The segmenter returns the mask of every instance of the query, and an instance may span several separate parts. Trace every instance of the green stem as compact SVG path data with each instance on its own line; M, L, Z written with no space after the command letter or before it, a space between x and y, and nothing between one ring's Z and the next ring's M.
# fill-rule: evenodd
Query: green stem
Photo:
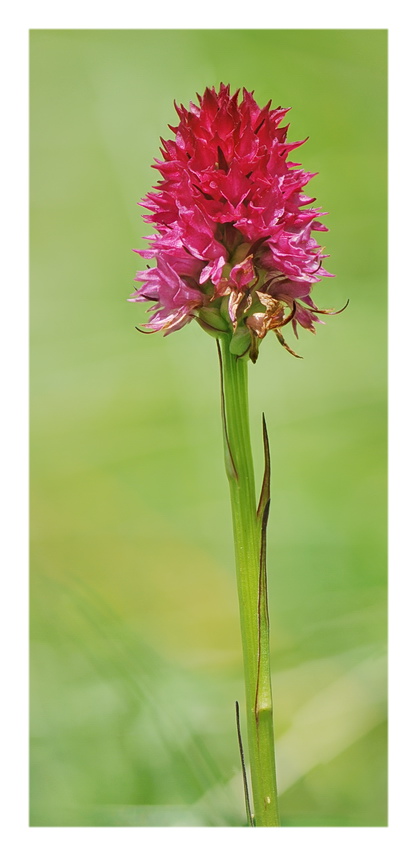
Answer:
M239 358L229 352L230 337L222 336L222 388L224 415L226 469L230 486L244 667L248 738L255 826L279 826L275 763L270 670L269 629L267 603L265 559L265 531L269 502L257 512L254 473L250 440L248 406L247 357Z

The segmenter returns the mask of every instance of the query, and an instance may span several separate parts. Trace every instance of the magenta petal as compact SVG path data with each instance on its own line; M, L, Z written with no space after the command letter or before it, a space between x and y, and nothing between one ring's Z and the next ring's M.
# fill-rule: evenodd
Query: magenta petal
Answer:
M238 289L242 289L249 285L249 283L253 281L256 275L251 257L248 257L232 268L229 275L230 280Z

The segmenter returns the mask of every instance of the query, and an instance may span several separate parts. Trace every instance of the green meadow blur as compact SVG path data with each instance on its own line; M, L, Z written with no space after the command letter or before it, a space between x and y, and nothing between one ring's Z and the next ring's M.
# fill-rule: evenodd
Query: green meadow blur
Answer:
M330 256L327 268L337 276L315 287L314 297L321 308L350 306L316 331L286 338L305 359L293 359L271 335L263 342L258 363L250 368L251 425L258 485L262 477L261 413L265 411L272 450L272 499L268 539L271 639L277 763L283 826L386 826L386 30L36 30L31 32L31 355L31 825L36 826L241 826L246 825L234 711L235 700L245 705L228 489L223 463L217 354L214 341L194 323L167 337L142 335L134 329L146 316L142 307L127 302L140 258L132 252L149 232L137 203L160 177L150 166L176 117L172 101L187 103L206 87L224 82L254 90L258 102L291 107L289 139L309 139L296 155L306 169L319 173L310 184L330 231L322 237Z

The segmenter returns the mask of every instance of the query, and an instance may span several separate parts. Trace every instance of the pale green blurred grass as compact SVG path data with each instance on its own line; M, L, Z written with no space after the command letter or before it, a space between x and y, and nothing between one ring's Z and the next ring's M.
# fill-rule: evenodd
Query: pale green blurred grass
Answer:
M244 825L244 812L234 720L234 698L244 701L227 482L223 471L217 360L213 341L194 324L167 338L141 336L134 330L142 311L126 302L139 258L130 252L148 231L136 204L158 177L150 167L168 123L175 121L172 99L187 102L206 86L224 81L254 89L258 101L291 106L291 139L310 138L299 154L305 168L320 172L311 186L327 212L329 269L338 275L314 290L319 305L340 307L350 297L349 309L320 328L316 337L301 334L298 346L305 360L294 360L268 337L250 377L255 461L261 475L260 414L266 412L272 450L273 480L268 556L277 753L284 826L377 826L386 824L385 652L386 635L386 33L382 31L31 31L32 375L31 503L32 507L32 825Z

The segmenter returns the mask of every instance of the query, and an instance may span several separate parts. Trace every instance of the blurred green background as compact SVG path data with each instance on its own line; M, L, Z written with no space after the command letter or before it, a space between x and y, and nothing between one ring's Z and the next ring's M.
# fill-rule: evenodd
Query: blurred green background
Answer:
M252 434L259 483L262 475L261 412L266 412L272 450L273 481L268 550L275 729L282 824L288 826L386 826L386 46L385 30L36 30L31 32L31 424L31 626L32 680L31 825L40 826L241 826L245 821L233 702L244 697L228 489L223 463L217 356L214 341L194 323L169 337L140 335L134 328L144 317L143 308L126 302L139 260L131 251L149 231L136 204L159 178L151 166L168 123L175 124L174 100L187 103L206 87L224 82L254 90L258 102L292 107L290 140L310 138L298 154L305 168L319 173L310 186L327 216L328 268L338 276L314 288L318 306L339 308L350 298L348 310L319 327L316 338L302 330L297 350L305 360L294 360L270 335L263 344L258 365L250 367Z

